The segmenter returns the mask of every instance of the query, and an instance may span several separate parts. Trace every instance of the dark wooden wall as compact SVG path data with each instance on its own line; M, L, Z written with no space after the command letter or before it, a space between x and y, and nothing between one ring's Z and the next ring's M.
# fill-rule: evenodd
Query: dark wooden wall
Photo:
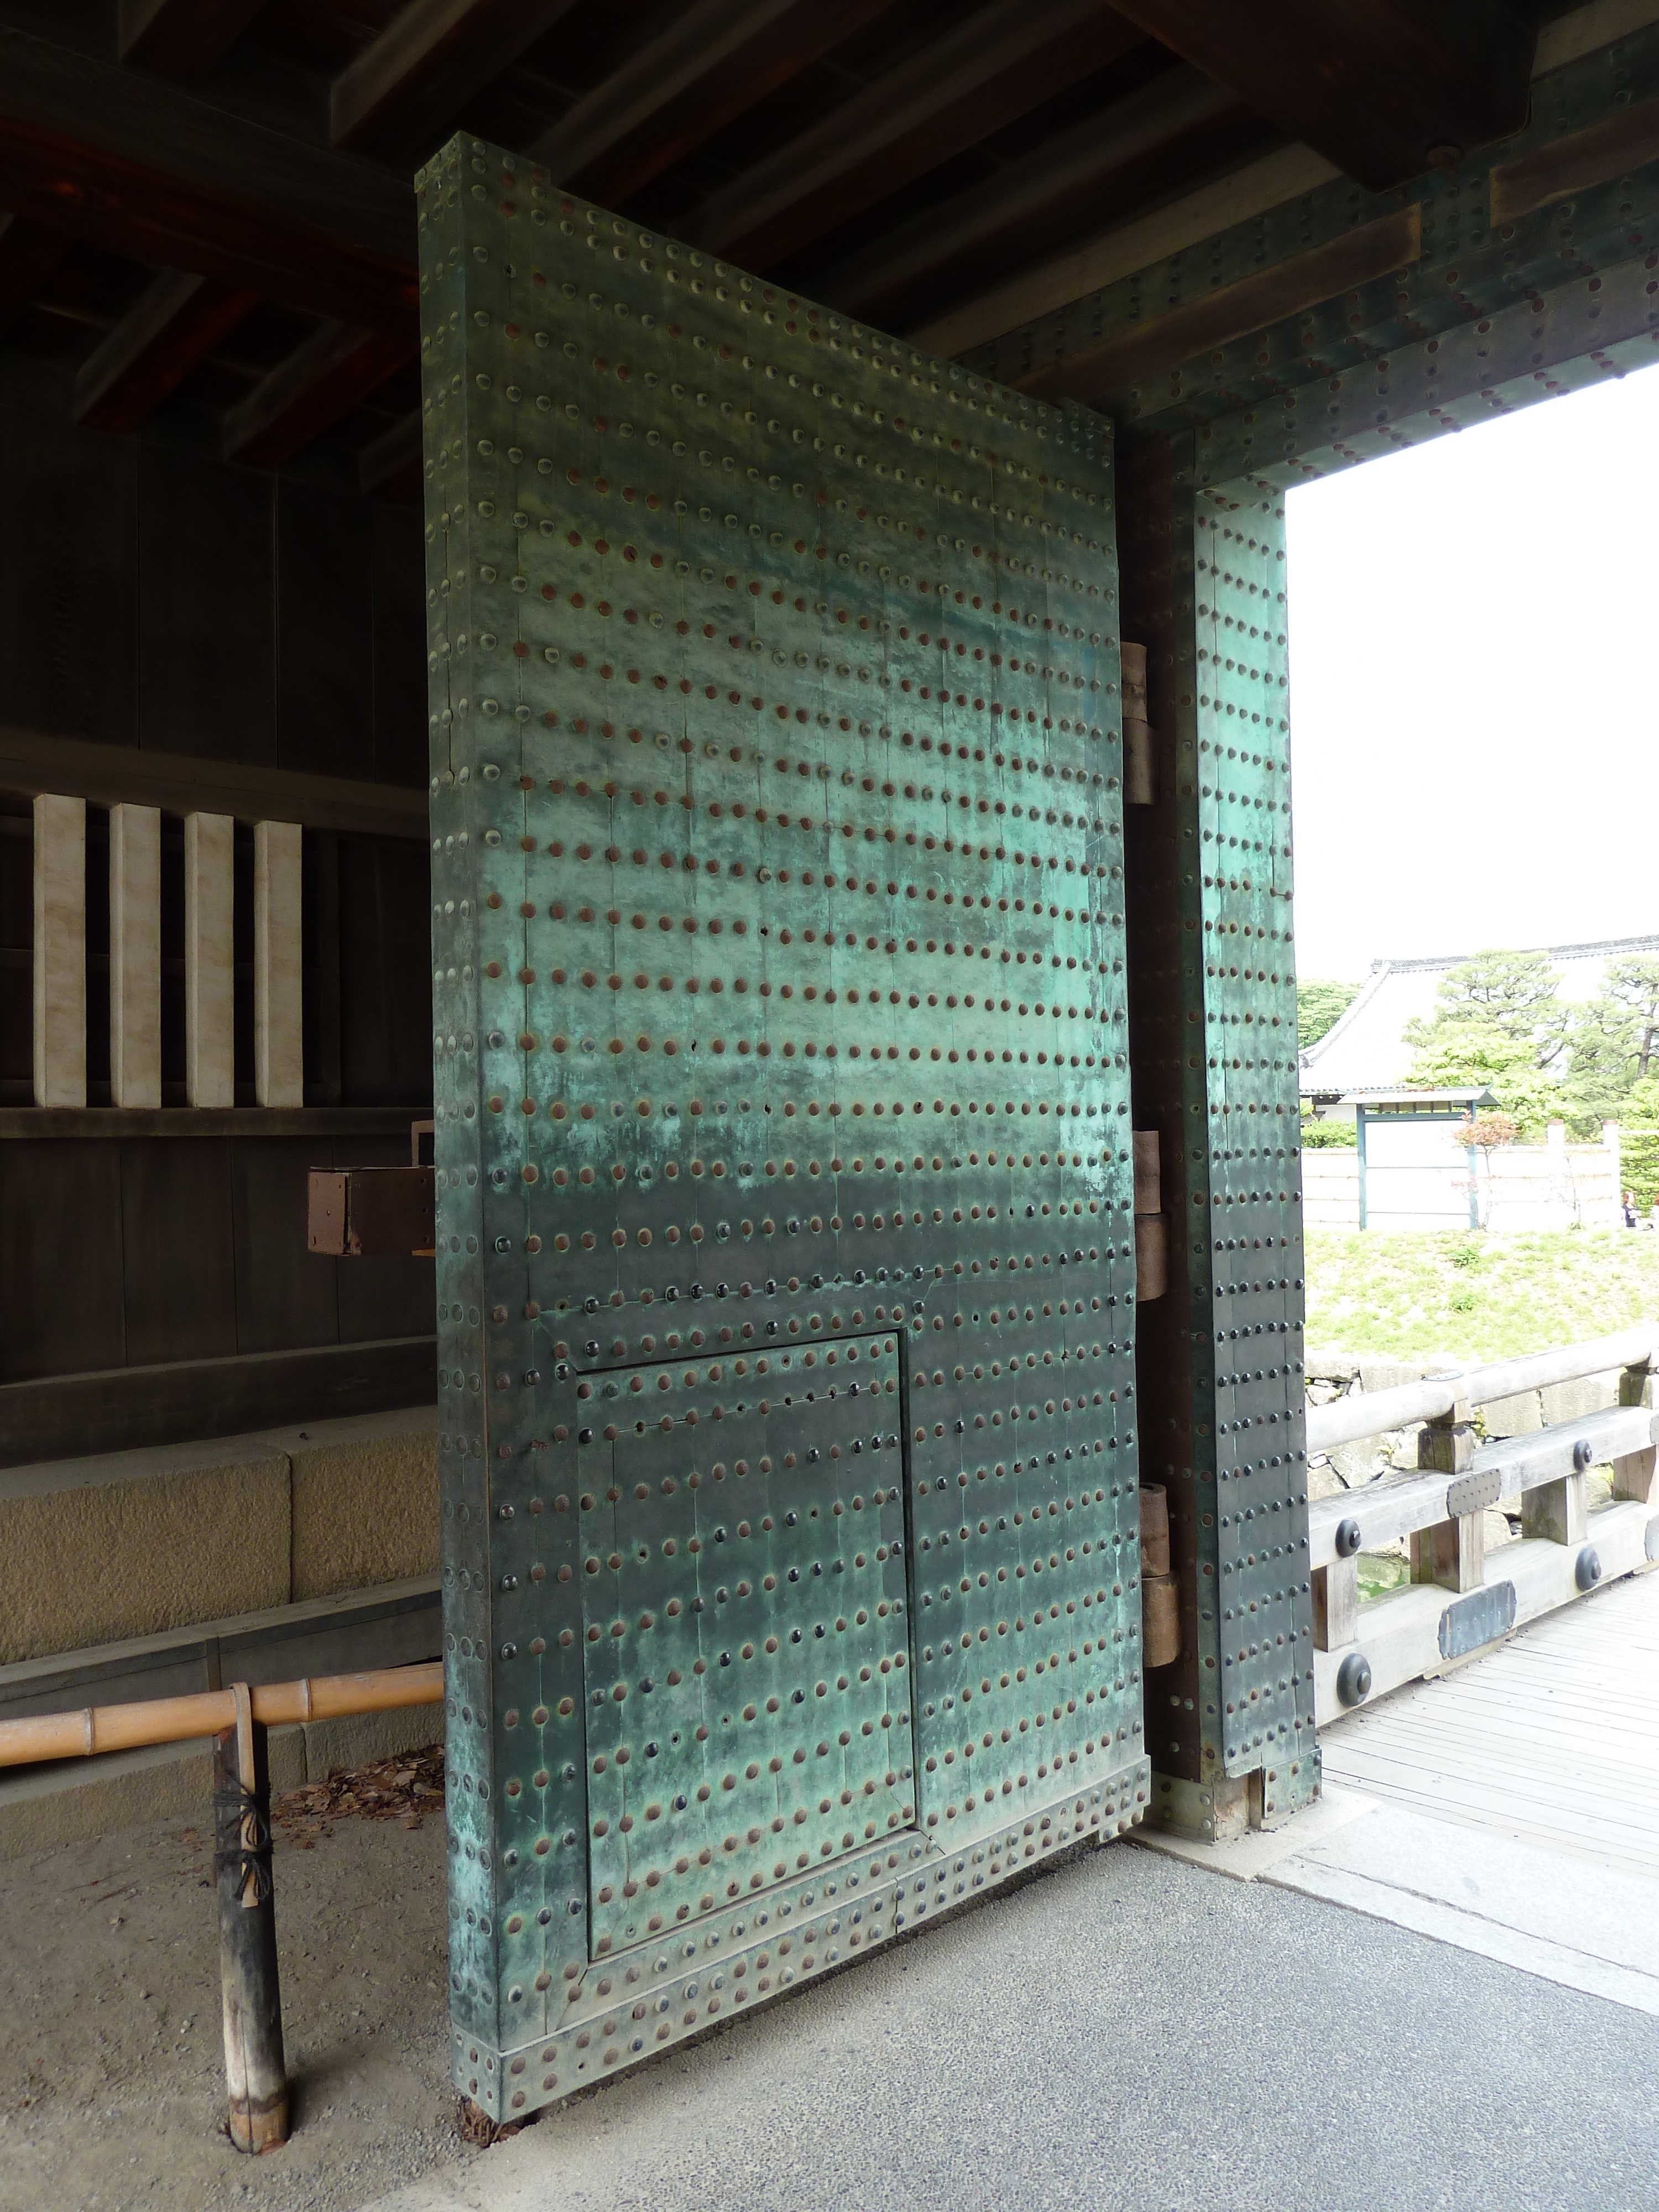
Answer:
M305 1109L275 1120L253 1110L251 827L239 826L236 862L236 1098L249 1130L151 1134L109 1109L107 809L88 805L88 1109L68 1134L40 1135L31 1089L32 830L28 797L0 796L0 1225L5 1325L0 1331L0 1463L406 1402L430 1389L431 1262L416 1259L337 1262L306 1250L305 1193L309 1167L408 1160L407 1121L430 1111L429 879L424 842L307 828L303 843ZM362 498L325 452L303 472L276 474L222 463L191 410L165 410L138 438L112 438L74 427L62 382L25 367L0 386L0 726L50 743L62 739L404 787L424 786L427 773L422 559L419 510ZM162 815L163 1109L185 1109L182 820Z
M427 781L422 556L418 509L369 501L335 479L324 457L315 482L228 465L191 447L197 420L183 409L164 413L138 437L116 438L75 428L56 385L26 362L0 392L0 723L67 737L416 787Z

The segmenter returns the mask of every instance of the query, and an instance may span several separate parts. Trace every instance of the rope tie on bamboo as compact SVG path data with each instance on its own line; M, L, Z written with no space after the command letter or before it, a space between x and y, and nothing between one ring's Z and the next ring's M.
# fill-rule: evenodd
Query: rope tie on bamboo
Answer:
M240 1904L251 1908L272 1893L271 1841L268 1805L240 1784L230 1788L216 1790L213 1796L216 1881L227 1869L234 1869L235 1892Z

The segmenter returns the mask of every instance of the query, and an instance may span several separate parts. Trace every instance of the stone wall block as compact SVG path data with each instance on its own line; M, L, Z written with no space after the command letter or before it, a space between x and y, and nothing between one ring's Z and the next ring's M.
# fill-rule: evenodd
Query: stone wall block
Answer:
M330 1424L336 1436L319 1444L296 1443L292 1452L292 1601L298 1601L438 1571L441 1516L435 1433L428 1422L389 1431L383 1417L364 1417L360 1435L338 1437L347 1423Z
M264 1452L245 1460L63 1484L27 1480L37 1470L15 1470L0 1491L0 1664L161 1632L203 1620L266 1609L289 1602L291 1544L289 1462L282 1452Z

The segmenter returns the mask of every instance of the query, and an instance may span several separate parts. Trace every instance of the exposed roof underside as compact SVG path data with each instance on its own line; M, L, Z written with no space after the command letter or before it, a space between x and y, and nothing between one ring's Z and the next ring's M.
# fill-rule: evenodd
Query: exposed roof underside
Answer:
M418 460L413 168L459 126L526 153L570 188L874 323L964 346L997 334L998 293L1028 268L1218 184L1247 163L1279 154L1289 179L1344 173L1374 191L1515 131L1524 121L1539 21L1562 11L1543 0L0 0L0 337L13 349L74 369L76 417L108 431L131 431L176 394L217 412L226 455L269 465L325 437L356 450L366 489L407 486Z

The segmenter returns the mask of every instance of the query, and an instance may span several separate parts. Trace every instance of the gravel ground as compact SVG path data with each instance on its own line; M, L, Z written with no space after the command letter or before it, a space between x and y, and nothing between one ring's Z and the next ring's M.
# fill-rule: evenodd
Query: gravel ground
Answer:
M447 2066L443 1820L428 1814L418 1827L352 1817L277 1831L274 1869L287 2056L297 2096L297 2129L285 2148L254 2160L234 2152L222 2131L224 2088L209 1819L196 1827L168 1820L0 1866L0 2207L6 2212L218 2212L228 2206L270 2212L343 2212L411 2177L477 2155L460 2143Z

